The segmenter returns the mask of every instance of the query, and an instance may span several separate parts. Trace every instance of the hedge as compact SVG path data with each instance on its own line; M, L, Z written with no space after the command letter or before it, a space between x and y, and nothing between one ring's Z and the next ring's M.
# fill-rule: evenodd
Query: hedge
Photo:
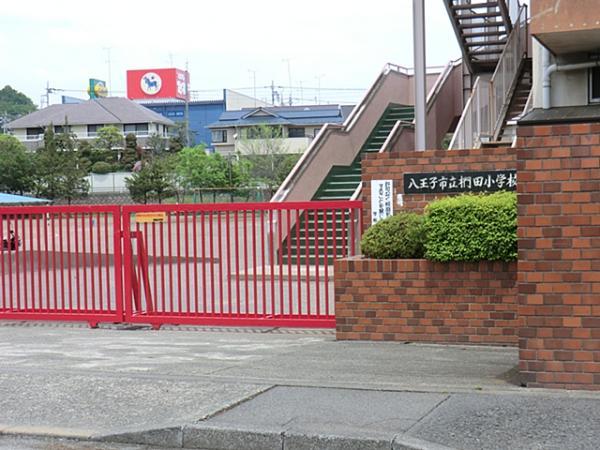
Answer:
M423 225L424 221L423 216L413 213L403 212L387 218L370 227L364 234L361 243L361 250L364 255L371 258L383 259L406 258L422 258L424 251L423 243L425 238Z
M515 192L501 192L488 195L478 195L470 194L452 197L448 197L431 202L425 209L425 228L427 235L425 246L425 258L435 261L467 261L494 260L511 261L517 259L517 198Z
M109 173L113 171L113 165L109 163L102 161L98 161L93 164L90 171L96 174L105 174Z

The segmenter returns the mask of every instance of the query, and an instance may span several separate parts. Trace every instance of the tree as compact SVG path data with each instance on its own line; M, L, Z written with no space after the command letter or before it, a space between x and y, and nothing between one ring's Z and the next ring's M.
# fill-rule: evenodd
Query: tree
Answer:
M142 151L141 147L138 146L136 136L132 133L128 133L125 138L125 148L122 154L120 161L122 168L128 171L132 170L137 160L141 157Z
M203 145L185 148L181 150L177 156L175 171L182 186L187 189L212 189L215 197L218 189L228 190L232 193L235 188L246 186L249 179L249 170L247 162L234 155L228 158L223 157L220 153L207 154ZM200 193L202 202L202 191Z
M79 165L79 158L73 149L76 145L72 142L69 132L57 137L54 133L52 124L44 132L44 146L38 150L35 159L34 190L40 196L52 199L61 198L67 199L70 203L72 199L86 195L89 189L89 184L85 177L87 173Z
M160 158L152 158L143 162L142 169L138 172L134 172L131 177L125 179L126 185L133 200L139 203L148 203L148 201L154 200L160 203L166 198L172 195L175 190L173 176L173 161L168 157L162 157Z
M36 107L32 100L30 99L24 94L14 89L10 86L6 85L3 89L0 90L0 124L4 124L36 110Z
M250 165L250 177L259 184L267 187L272 191L276 190L285 179L300 157L301 153L289 153L283 135L282 127L274 127L266 125L259 125L245 130L240 141L241 157L247 161Z
M165 150L166 143L164 138L160 136L156 133L153 133L147 140L147 146L150 150L154 156L161 155Z
M4 191L22 194L29 191L33 185L33 176L34 168L32 155L28 153L24 145L12 136L6 135L0 135L0 191Z
M171 128L172 132L169 138L168 145L168 149L170 153L177 153L187 145L188 139L186 135L186 121L177 123ZM188 130L189 141L194 143L196 131Z
M119 151L123 150L123 137L120 131L114 126L106 126L99 129L97 133L97 137L94 143L95 151L91 158L92 163L102 161L114 164L118 161Z

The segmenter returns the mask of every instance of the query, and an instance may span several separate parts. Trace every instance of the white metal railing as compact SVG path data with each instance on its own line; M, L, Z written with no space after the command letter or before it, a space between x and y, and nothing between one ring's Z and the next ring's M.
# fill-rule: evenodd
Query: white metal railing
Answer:
M448 149L469 148L478 148L482 142L486 142L496 139L511 100L523 58L527 51L527 6L523 5L520 9L518 18L513 25L513 29L506 43L492 78L488 80L478 77L473 87L471 95L466 104L450 145Z
M519 17L513 25L513 30L508 39L491 80L493 97L492 98L493 111L491 116L494 134L494 137L499 132L511 99L511 95L514 89L524 55L527 53L527 6L523 5L519 11Z
M387 63L383 68L375 83L369 88L359 103L354 108L342 124L325 124L311 142L308 147L294 167L280 186L271 201L284 201L289 193L303 173L306 168L323 147L324 143L327 139L331 130L342 130L349 132L361 117L370 101L374 97L378 90L384 77L391 72L397 72L409 76L414 72L413 69L390 63Z

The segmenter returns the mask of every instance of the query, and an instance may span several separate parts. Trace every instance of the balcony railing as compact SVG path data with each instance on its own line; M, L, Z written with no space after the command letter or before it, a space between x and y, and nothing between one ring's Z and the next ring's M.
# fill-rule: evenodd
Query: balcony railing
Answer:
M478 148L482 142L489 142L497 139L516 84L523 59L527 52L527 5L522 5L517 19L513 24L513 30L509 37L492 78L488 81L478 77L473 87L471 95L466 104L452 140L448 149L469 148Z

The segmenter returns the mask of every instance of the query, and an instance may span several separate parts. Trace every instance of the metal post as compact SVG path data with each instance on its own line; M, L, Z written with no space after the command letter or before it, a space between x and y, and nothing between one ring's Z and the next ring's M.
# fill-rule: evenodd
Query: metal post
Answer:
M414 58L414 75L415 81L414 85L415 99L415 150L425 150L427 145L426 140L425 118L426 116L426 70L425 45L424 0L413 0L413 24Z
M185 137L186 147L190 147L189 114L189 103L190 99L189 90L189 77L188 62L186 59L185 68L185 107L184 111L185 119Z

